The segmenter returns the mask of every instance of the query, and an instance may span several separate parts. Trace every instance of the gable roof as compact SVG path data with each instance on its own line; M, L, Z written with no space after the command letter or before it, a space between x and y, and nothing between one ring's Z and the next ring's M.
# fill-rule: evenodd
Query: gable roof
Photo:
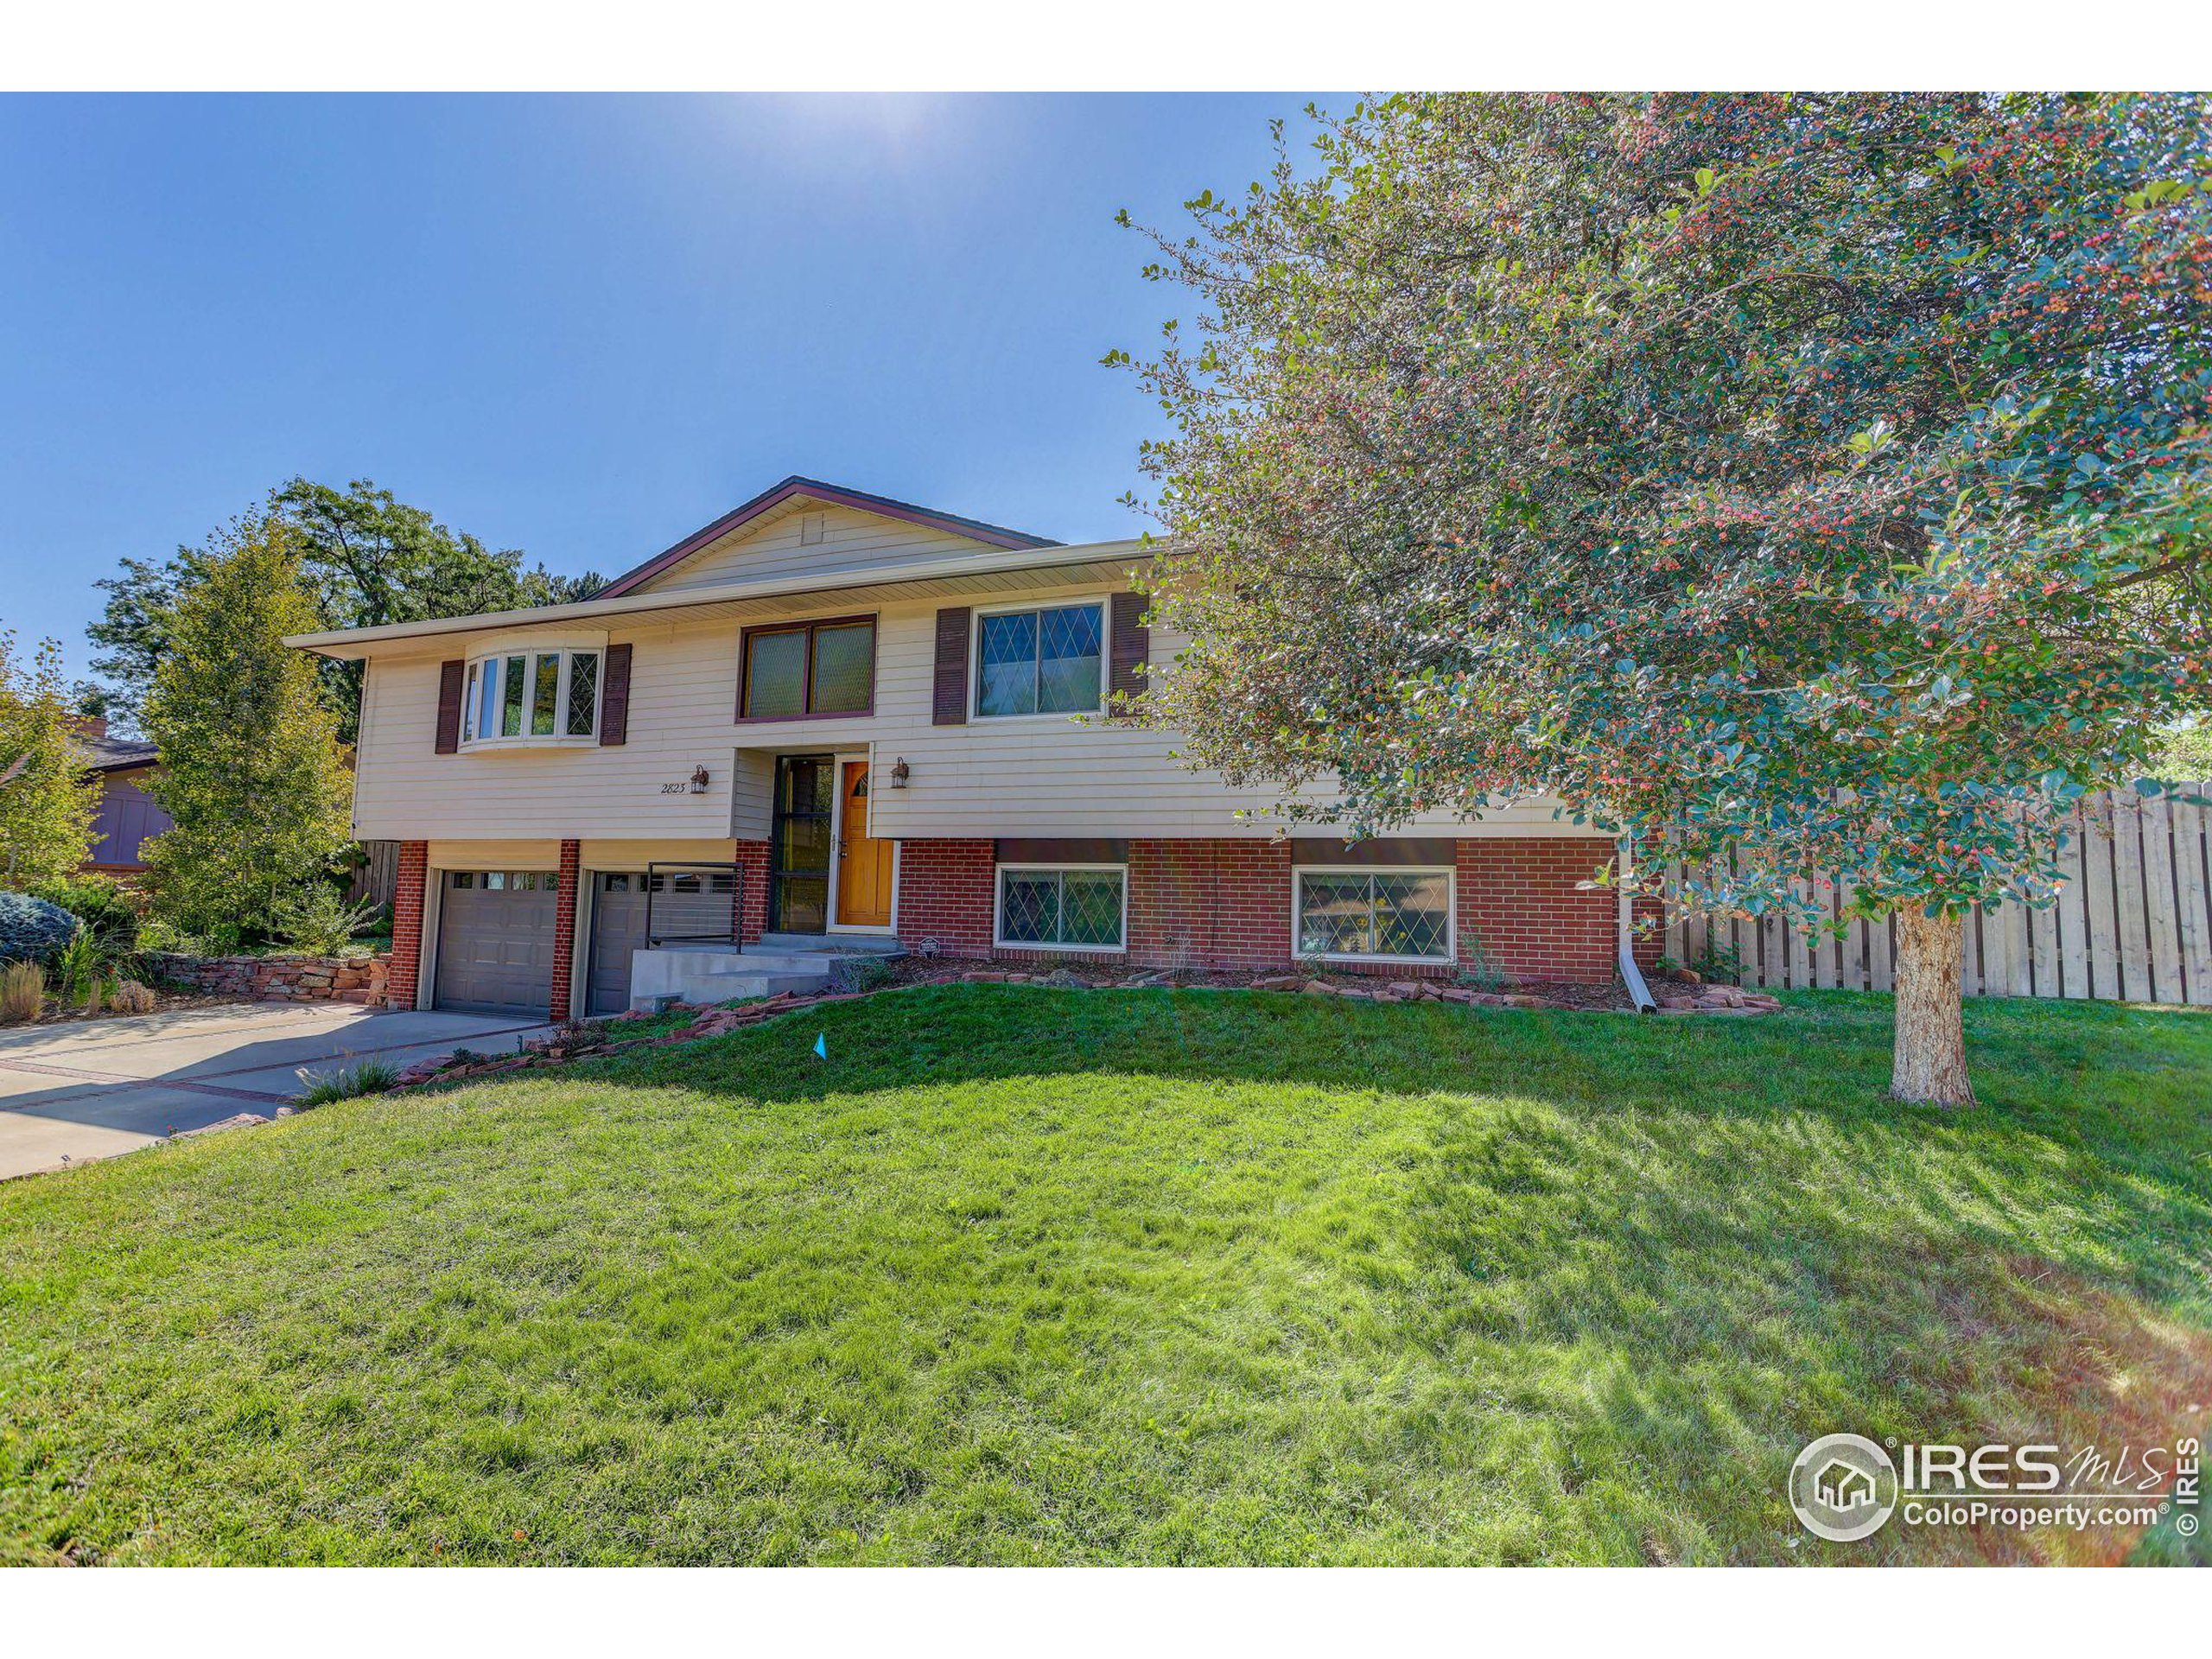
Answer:
M614 580L593 596L597 600L623 596L750 522L798 497L852 508L927 528L945 531L1003 550L1036 550L1062 545L1054 540L794 474Z

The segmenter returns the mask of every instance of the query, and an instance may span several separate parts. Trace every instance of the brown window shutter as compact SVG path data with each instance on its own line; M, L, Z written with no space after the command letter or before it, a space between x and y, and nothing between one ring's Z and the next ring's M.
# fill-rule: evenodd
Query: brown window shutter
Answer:
M626 744L628 707L630 697L632 645L626 643L608 645L605 657L600 722L600 745L605 747Z
M936 651L933 692L933 725L949 725L967 723L968 670L971 613L969 607L941 608L937 613Z
M460 736L465 665L463 660L449 660L441 664L435 745L435 753L447 754L457 752Z
M1149 652L1148 628L1144 621L1147 602L1145 595L1133 591L1112 594L1110 605L1110 650L1109 689L1112 693L1133 697L1142 694L1146 684L1145 665Z

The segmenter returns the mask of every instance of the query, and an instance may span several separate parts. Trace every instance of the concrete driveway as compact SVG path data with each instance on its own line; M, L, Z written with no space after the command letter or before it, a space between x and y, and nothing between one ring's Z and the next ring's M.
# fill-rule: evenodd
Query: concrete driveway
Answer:
M511 1052L522 1039L549 1028L525 1017L444 1013L388 1013L327 1003L264 1003L111 1018L0 1031L0 1179L121 1153L247 1111L267 1116L302 1092L302 1067L319 1076L372 1055L400 1066L466 1046L482 1053Z

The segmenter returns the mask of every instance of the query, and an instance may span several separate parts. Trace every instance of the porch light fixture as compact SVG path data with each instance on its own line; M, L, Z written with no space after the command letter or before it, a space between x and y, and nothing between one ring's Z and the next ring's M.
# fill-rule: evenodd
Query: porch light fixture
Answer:
M889 786L893 789L903 789L907 787L910 777L910 767L902 756L896 760L888 775Z
M702 765L696 767L690 779L690 792L694 794L704 794L709 787L709 777L707 768Z

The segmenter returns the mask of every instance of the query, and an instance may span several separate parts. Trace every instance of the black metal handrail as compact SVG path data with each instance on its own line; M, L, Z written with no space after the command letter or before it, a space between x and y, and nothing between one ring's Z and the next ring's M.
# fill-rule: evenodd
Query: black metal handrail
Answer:
M647 863L645 930L649 949L667 943L728 943L742 954L742 918L745 912L746 870L738 863L684 861ZM657 930L654 906L664 887L664 874L705 874L704 896L713 896L712 877L726 874L732 877L727 927L709 932L662 932Z

